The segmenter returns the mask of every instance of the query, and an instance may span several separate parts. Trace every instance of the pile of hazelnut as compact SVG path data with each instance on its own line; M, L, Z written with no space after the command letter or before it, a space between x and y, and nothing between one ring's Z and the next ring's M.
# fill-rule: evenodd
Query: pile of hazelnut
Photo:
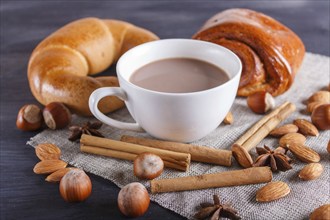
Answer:
M43 127L44 122L47 127L54 130L63 128L69 125L71 121L71 113L67 107L63 104L59 102L52 102L45 106L42 111L37 105L31 104L24 105L19 111L16 122L16 127L24 131L33 131L38 130Z
M147 211L150 202L150 198L147 190L141 183L137 182L133 182L128 184L121 189L118 195L118 206L120 211L125 215L131 217L137 217L143 215ZM154 154L150 153L142 153L135 158L133 167L134 175L140 179L150 180L160 176L163 171L164 163L162 159L158 156Z

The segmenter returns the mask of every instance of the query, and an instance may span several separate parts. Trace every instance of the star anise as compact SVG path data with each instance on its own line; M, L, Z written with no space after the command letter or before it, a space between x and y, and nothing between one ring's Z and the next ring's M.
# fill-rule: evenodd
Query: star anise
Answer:
M234 220L237 220L242 219L237 215L237 211L227 204L221 204L220 201L219 197L217 195L213 195L213 197L214 203L204 203L200 204L201 208L201 210L200 211L196 213L194 217L198 219L206 219L210 216L210 220L218 220L222 217Z
M292 167L290 164L292 160L291 159L291 158L286 155L287 149L283 148L284 147L279 147L274 150L272 150L267 146L265 144L264 148L261 148L257 147L256 150L257 154L259 155L253 165L254 166L258 167L259 166L270 166L273 172L278 171L286 171L290 169L292 169Z
M68 139L71 141L75 141L81 138L82 134L93 135L93 136L104 137L99 131L96 131L102 126L102 122L98 121L92 123L88 121L88 122L81 126L75 125L69 127L69 129L72 133L70 137Z

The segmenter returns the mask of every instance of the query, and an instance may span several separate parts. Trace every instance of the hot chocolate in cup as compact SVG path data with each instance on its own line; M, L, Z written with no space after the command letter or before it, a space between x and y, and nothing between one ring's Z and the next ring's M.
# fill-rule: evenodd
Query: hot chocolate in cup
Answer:
M204 137L218 127L225 117L232 105L236 95L242 69L241 61L233 52L221 46L211 43L197 40L183 39L166 39L146 43L135 47L131 49L121 56L117 63L117 71L120 87L106 87L95 90L91 95L89 101L90 110L96 118L108 125L121 129L146 132L156 138L173 141L184 142L191 142ZM136 123L126 123L111 118L101 113L97 106L99 101L105 96L116 96L125 101L126 107Z

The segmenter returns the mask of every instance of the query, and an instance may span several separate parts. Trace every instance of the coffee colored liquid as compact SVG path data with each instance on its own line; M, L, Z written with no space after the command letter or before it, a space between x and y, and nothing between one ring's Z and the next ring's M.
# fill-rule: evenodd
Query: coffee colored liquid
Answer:
M175 93L187 93L201 91L216 87L224 83L229 80L229 78L225 71L214 65L204 61L190 58L170 58L153 62L141 67L132 74L129 81L138 86L146 89L160 92Z

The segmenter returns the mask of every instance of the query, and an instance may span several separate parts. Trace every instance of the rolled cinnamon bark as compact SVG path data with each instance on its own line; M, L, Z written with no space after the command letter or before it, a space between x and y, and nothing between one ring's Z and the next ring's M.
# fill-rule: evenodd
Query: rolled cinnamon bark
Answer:
M138 154L129 153L121 151L112 150L105 148L91 146L81 145L80 148L81 151L87 153L99 155L104 156L111 157L119 159L134 161ZM188 166L184 163L179 164L168 161L163 158L164 166L170 168L182 171L187 171Z
M221 187L237 186L244 185L261 183L270 182L272 179L272 173L269 167L253 167L249 168L240 170L222 172L211 174L207 174L196 176L181 177L177 178L152 180L150 181L151 189L151 193L158 193L179 191L194 190Z
M221 165L226 166L231 166L231 162L232 152L228 150L223 150L202 146L198 146L194 145L175 142L164 141L152 139L142 138L124 135L121 137L121 141L136 144L147 146L160 149L173 151L185 153L189 153L191 156L191 160L194 161L209 163Z
M295 105L289 102L285 102L270 113L262 118L256 123L244 134L233 144L232 149L233 155L236 160L241 166L246 168L251 167L253 162L252 158L248 152L255 147L262 140L279 124L284 120L296 109Z
M280 108L278 113L273 115L273 112L263 118L268 118L268 120L248 138L242 143L236 143L238 142L235 143L240 144L248 151L249 151L255 147L262 140L279 124L291 114L295 111L296 108L294 104L287 102L280 106L283 108ZM249 131L253 130L254 126L249 130ZM276 111L275 109L274 112Z
M180 170L187 171L189 168L191 159L191 155L187 153L176 152L167 150L153 148L135 144L127 143L110 139L92 136L83 134L81 137L80 142L82 151L87 152L87 149L91 153L108 156L114 155L115 158L126 159L120 157L127 157L128 160L131 160L131 154L139 155L139 154L147 152L155 154L162 158L165 161L167 161L172 164L177 164L176 168ZM125 153L119 153L123 151ZM117 158L115 155L118 155Z
M242 61L243 67L239 86L238 95L243 96L247 96L258 91L266 91L270 93L274 96L280 95L290 88L297 72L302 63L305 52L305 48L303 43L299 37L291 30L276 20L264 14L247 9L230 9L219 13L209 19L192 38L212 42L223 46L234 52Z

